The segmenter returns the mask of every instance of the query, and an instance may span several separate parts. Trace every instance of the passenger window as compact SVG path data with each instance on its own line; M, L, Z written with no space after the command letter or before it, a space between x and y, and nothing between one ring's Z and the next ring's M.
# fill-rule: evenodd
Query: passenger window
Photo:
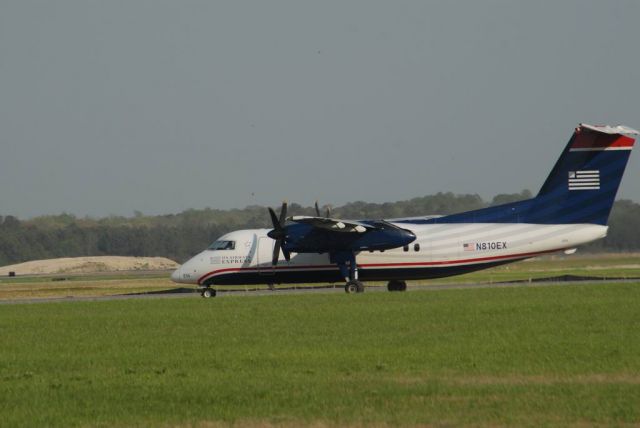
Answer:
M420 244L416 243L415 245L414 243L414 251L416 252L420 251Z
M407 245L403 246L403 250L404 252L408 252L409 251L409 247L410 246Z

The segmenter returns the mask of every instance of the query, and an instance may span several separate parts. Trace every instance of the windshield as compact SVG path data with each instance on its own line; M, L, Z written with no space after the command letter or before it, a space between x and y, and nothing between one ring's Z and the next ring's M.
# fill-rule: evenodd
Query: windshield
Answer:
M210 250L231 250L235 249L235 241L228 241L218 240L211 244L208 248Z

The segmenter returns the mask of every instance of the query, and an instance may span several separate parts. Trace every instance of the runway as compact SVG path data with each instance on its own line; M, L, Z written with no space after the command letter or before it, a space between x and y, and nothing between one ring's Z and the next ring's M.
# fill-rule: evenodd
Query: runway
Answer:
M99 301L161 299L183 299L190 298L194 299L211 300L236 296L241 297L259 296L261 297L298 294L318 294L345 293L344 288L338 285L334 286L302 287L297 288L289 287L277 288L273 290L264 289L254 290L239 289L218 291L217 296L209 299L202 299L198 288L179 288L156 292L126 294L103 296L14 299L0 301L0 305L52 303L66 302ZM601 279L587 278L578 280L528 281L472 284L468 283L429 285L408 285L407 292L417 292L480 288L512 288L541 287L571 285L583 285L597 283L624 283L637 282L640 278L616 279ZM388 292L385 286L368 286L365 292L370 293Z

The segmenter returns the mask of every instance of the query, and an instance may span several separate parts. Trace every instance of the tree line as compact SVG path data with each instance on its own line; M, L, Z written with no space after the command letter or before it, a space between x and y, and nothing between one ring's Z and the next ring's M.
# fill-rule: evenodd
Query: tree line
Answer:
M164 256L181 263L206 247L218 237L230 231L238 229L271 227L266 207L253 205L243 209L221 210L209 208L201 209L190 209L178 214L148 216L138 213L131 217L111 216L103 218L79 218L69 214L42 216L27 220L21 220L13 216L0 216L0 266L31 260L66 257L113 255L128 256ZM383 203L352 202L332 210L332 216L339 218L393 218L435 214L450 214L530 198L532 193L526 190L520 193L496 195L489 203L476 194L439 193L403 201ZM640 204L627 200L620 200L615 202L609 221L610 228L608 237L583 248L588 251L640 251ZM315 215L314 207L291 204L288 211L290 215Z

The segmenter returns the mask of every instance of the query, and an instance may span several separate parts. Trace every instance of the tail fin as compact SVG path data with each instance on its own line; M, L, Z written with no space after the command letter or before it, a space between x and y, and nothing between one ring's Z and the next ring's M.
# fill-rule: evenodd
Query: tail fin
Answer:
M588 223L606 225L610 212L635 140L631 137L639 132L623 126L596 126L581 124L575 131L563 152L523 219L527 223L561 224L568 223Z
M622 126L594 126L580 123L537 196L531 199L442 217L424 221L431 223L522 223L555 224L588 223L606 225L625 168L638 131Z

